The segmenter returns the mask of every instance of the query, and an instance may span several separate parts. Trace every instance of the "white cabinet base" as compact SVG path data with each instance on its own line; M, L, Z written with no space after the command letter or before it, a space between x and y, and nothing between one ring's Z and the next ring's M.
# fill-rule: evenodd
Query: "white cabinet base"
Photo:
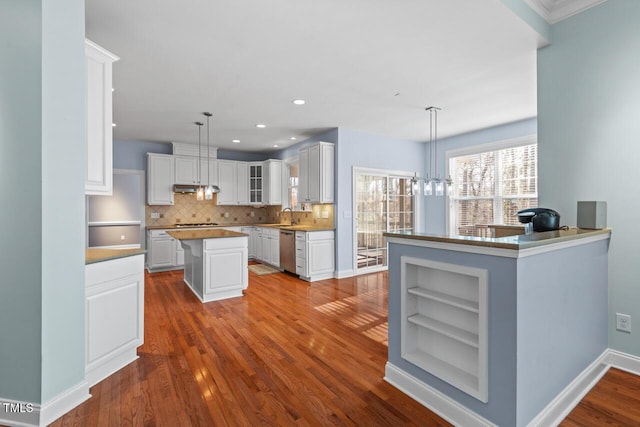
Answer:
M144 322L144 254L86 265L86 359L85 378L90 387L112 374L137 358L137 347L143 344Z

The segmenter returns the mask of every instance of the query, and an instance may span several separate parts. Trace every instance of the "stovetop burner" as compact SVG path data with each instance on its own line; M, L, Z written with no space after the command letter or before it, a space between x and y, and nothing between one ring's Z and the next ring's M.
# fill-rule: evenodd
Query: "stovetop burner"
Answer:
M219 224L217 223L212 222L208 223L178 223L174 224L174 226L179 228L188 227L200 227L215 226Z

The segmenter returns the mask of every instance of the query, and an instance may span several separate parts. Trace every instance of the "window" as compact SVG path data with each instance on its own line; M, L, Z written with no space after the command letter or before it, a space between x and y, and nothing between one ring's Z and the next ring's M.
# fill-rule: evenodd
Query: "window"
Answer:
M481 151L468 151L454 155L448 154L449 162L449 170L454 182L451 196L449 200L449 225L451 234L475 236L488 236L488 224L499 224L514 225L519 224L516 214L519 210L537 206L537 143L529 137L526 141L512 142L498 146L494 145L494 150L487 146Z
M298 188L299 174L298 170L299 166L297 162L295 163L290 163L288 166L289 173L288 176L288 193L289 207L295 209L299 208L298 205Z

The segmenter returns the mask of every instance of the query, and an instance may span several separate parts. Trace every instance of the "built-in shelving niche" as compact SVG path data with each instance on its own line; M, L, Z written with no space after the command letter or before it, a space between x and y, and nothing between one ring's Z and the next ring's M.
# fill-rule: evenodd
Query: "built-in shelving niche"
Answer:
M488 270L403 256L401 260L401 275L402 297L401 305L402 331L401 353L404 359L483 402L488 402L487 373L487 288Z

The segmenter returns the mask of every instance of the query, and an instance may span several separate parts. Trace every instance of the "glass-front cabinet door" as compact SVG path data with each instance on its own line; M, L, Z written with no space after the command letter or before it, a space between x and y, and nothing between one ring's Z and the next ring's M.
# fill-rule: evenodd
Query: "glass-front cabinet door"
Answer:
M263 204L263 163L249 163L249 204Z

